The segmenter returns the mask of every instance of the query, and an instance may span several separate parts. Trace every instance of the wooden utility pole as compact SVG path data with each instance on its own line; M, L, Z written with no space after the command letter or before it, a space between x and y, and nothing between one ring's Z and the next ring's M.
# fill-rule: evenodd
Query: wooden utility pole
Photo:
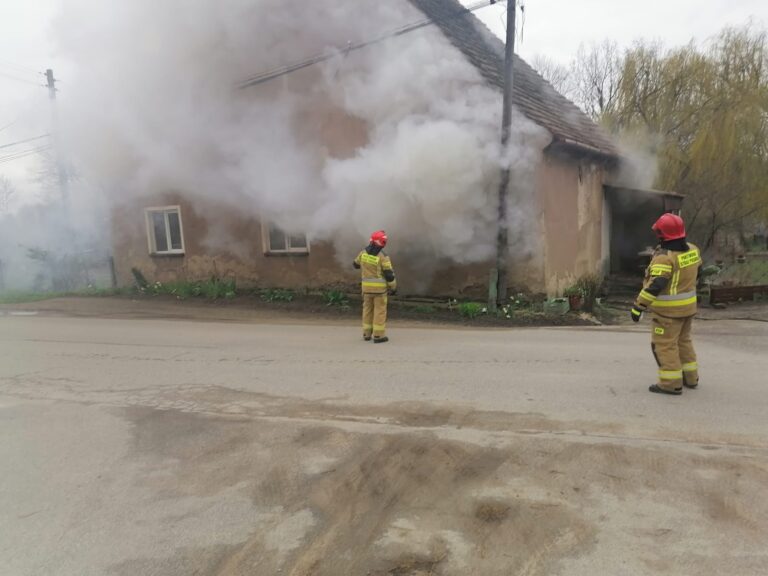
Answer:
M66 169L62 160L62 155L59 137L59 132L57 124L56 97L57 90L55 86L56 80L54 76L53 70L49 68L45 74L52 107L52 128L51 128L57 172L59 188L62 201L66 204L68 200L68 185Z
M508 191L510 179L510 171L508 153L512 119L512 100L514 80L514 55L516 24L516 0L507 0L507 24L506 35L502 125L501 136L501 143L502 165L498 195L497 235L496 250L496 266L490 273L488 303L489 310L496 312L498 303L505 301L507 296L508 264L509 255L508 232Z

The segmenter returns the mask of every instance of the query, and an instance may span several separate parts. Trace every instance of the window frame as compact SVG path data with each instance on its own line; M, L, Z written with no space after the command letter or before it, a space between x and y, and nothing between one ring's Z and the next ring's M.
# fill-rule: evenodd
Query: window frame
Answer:
M158 206L145 208L145 221L147 230L148 248L150 256L169 256L185 255L185 245L183 224L183 220L180 205L171 205L169 206ZM153 222L153 214L162 213L164 217L164 222L168 249L164 251L157 250L157 244ZM179 220L179 229L181 249L172 249L171 232L169 218L169 213L176 213Z
M272 255L277 256L307 256L310 252L310 242L305 233L303 234L305 241L305 246L301 247L292 247L290 244L291 235L270 222L261 222L261 229L263 253L268 256ZM284 235L286 248L284 249L273 249L271 245L270 233L272 229L277 229Z

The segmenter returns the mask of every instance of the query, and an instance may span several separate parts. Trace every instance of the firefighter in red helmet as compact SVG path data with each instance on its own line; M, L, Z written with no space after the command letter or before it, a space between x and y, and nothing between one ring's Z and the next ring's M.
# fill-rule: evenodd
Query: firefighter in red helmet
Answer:
M373 338L374 343L383 343L388 341L386 334L387 304L388 294L394 295L398 287L390 258L383 251L388 239L386 233L382 230L372 233L368 246L358 254L353 263L354 267L361 270L361 283L363 299L363 337L367 342Z
M645 311L652 312L652 350L659 368L658 382L649 388L651 392L675 395L681 394L683 386L692 389L697 387L699 378L697 360L691 337L692 322L697 310L697 298L696 287L699 269L702 263L699 248L686 241L686 230L682 218L674 214L666 213L660 217L652 227L659 240L659 244L646 271L644 284L631 311L631 319L637 323Z

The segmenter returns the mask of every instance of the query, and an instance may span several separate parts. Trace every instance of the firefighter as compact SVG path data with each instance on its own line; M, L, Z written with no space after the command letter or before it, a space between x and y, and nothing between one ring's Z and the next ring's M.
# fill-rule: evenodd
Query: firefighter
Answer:
M387 315L387 302L388 294L396 295L397 285L395 275L390 258L382 251L387 243L387 235L383 230L372 233L368 246L358 254L353 263L354 267L361 270L361 281L363 300L363 339L369 341L373 338L373 343L383 343L388 341L385 330Z
M696 288L698 272L702 262L699 249L694 245L686 241L685 225L681 217L667 212L660 217L652 227L660 242L646 271L643 287L631 311L631 319L637 323L645 311L652 312L652 350L659 368L658 383L649 387L650 392L677 395L682 394L683 386L692 389L697 387L699 378L697 360L691 337L692 322L697 310L697 297Z

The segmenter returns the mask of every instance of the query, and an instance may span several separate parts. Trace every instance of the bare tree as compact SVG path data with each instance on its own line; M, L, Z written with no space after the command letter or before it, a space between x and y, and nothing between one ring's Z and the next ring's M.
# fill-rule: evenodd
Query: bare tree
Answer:
M573 78L568 68L551 58L541 54L538 54L532 58L530 63L533 68L561 94L569 98L573 97Z
M572 99L586 113L594 119L598 119L611 111L619 96L622 78L623 57L615 41L606 40L600 44L592 44L588 47L581 45L572 64Z
M0 214L8 212L13 199L16 193L16 189L12 182L6 177L0 174Z

